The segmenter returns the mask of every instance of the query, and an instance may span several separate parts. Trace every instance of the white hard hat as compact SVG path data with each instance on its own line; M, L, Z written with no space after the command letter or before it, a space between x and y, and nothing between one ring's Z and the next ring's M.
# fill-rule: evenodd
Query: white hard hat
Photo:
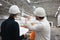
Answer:
M34 14L36 16L43 17L47 16L46 15L44 8L40 7L39 7L35 9Z
M58 12L60 9L60 5L58 8Z
M20 8L16 5L12 5L9 9L9 13L12 14L16 14L22 12L18 9Z

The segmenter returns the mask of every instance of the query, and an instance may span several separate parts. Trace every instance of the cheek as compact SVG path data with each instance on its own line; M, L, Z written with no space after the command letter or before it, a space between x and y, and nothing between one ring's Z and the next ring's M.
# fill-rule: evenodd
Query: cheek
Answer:
M36 18L37 20L37 17Z
M37 20L39 19L37 18L36 18Z

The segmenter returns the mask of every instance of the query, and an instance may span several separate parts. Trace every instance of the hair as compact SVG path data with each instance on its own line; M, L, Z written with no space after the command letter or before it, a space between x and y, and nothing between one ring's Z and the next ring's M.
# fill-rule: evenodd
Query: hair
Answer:
M44 19L44 17L39 17L40 19Z
M18 14L9 14L11 15L8 17L12 18L16 18L14 17Z

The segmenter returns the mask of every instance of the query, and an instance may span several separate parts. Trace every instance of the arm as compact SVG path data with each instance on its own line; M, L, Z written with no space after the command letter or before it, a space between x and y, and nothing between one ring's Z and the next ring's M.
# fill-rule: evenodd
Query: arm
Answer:
M27 26L30 30L35 31L41 31L42 27L43 27L42 23L34 24L36 25L32 26L31 23L27 23Z
M17 22L15 23L14 24L14 31L15 29L14 33L17 40L19 40L19 26Z

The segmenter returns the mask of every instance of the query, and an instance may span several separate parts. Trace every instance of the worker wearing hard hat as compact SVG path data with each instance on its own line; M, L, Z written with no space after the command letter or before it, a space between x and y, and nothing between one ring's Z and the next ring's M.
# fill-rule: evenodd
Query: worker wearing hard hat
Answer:
M16 23L15 19L17 16L17 15L21 13L17 5L12 5L9 9L9 13L10 15L8 19L4 21L1 25L1 30L2 40L19 40L19 26L17 22Z
M39 7L35 9L34 14L36 18L35 24L36 25L32 27L33 23L31 23L27 22L27 28L28 28L33 31L35 31L35 40L50 40L50 26L48 21L46 17L46 13L44 9L41 7Z

